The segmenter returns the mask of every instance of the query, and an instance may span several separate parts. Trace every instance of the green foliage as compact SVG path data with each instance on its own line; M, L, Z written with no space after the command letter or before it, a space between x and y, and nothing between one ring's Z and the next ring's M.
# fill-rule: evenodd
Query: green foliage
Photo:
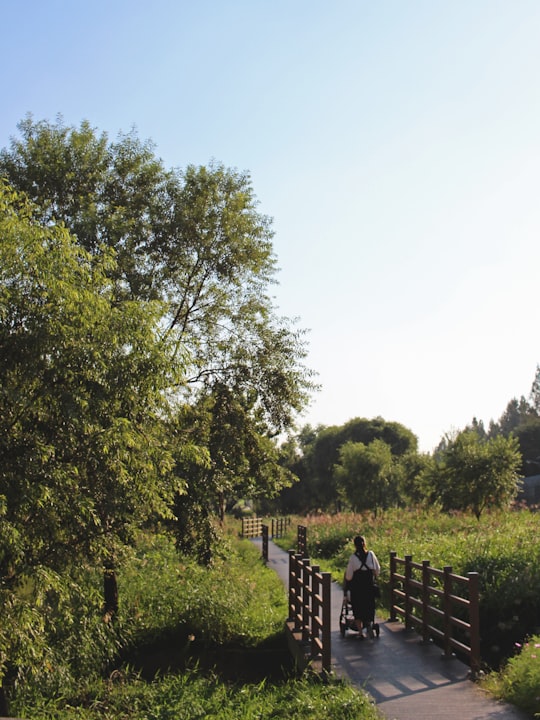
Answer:
M516 643L515 647L516 655L510 659L500 672L488 675L481 685L500 699L514 704L532 717L540 717L540 635L534 635L524 643Z
M339 462L335 467L335 474L342 494L346 501L347 505L355 511L383 508L387 507L395 502L397 493L397 484L393 458L390 446L381 440L375 439L368 446L362 443L348 442L341 446L339 453Z
M245 646L253 646L268 636L280 632L286 610L286 598L282 587L271 572L260 570L260 554L253 545L223 538L220 556L216 557L211 568L203 567L189 557L177 556L173 544L165 537L141 538L136 556L122 575L124 605L119 614L131 623L136 618L132 634L142 635L148 640L154 640L151 634L157 628L165 634L179 628L186 634L194 634L198 643L207 645L239 642Z
M221 382L243 394L248 389L257 393L259 406L269 426L276 433L292 425L295 413L303 408L313 387L310 371L301 364L306 355L303 335L288 319L276 317L268 290L276 272L270 219L258 212L250 177L216 163L206 167L189 166L184 170L166 170L150 142L141 142L133 131L112 142L84 121L79 128L65 126L59 117L56 123L35 122L30 115L18 125L20 137L12 139L10 147L0 152L0 174L35 203L45 224L60 220L92 255L101 255L104 247L115 252L116 264L110 272L117 297L162 301L162 326L190 362L186 373L195 388L201 383Z
M520 485L518 471L521 464L521 458L517 439L513 437L506 438L501 436L485 439L472 429L460 433L453 439L449 441L446 448L434 456L431 466L426 473L432 484L435 496L441 504L444 510L471 510L478 519L486 508L506 508L515 499Z
M299 453L290 458L288 466L301 480L294 487L282 493L281 512L341 511L345 507L375 507L378 503L384 506L396 502L398 489L404 489L406 480L412 487L413 480L411 473L414 467L411 457L417 456L417 439L412 432L399 423L388 422L379 417L374 419L356 418L341 426L311 428L307 426L298 434ZM380 471L374 472L380 481L374 481L372 472L368 477L360 478L357 460L361 446L372 448L366 454L374 456L373 460ZM365 501L362 490L369 485L369 501Z
M280 463L280 454L276 444L267 434L267 427L254 406L257 401L255 394L245 397L220 384L213 387L211 392L202 394L196 406L184 406L179 424L188 428L191 441L206 449L208 454L205 462L183 453L178 457L176 472L186 483L188 492L178 496L175 502L175 515L177 519L174 530L180 551L191 554L204 563L210 562L218 536L214 519L216 515L223 521L226 508L231 508L238 497L254 499L259 496L272 497L285 485L292 483L292 475Z
M215 542L211 514L241 496L270 495L292 478L281 464L273 438L291 426L314 388L311 371L302 364L306 354L304 334L290 320L276 316L269 290L276 272L270 219L259 212L249 175L218 165L167 170L149 142L141 142L133 131L113 142L86 123L67 128L60 117L53 123L27 118L19 124L19 134L0 154L0 173L19 194L2 200L3 231L10 236L2 248L1 360L6 360L3 426L11 445L0 455L6 475L16 475L7 505L1 501L5 490L0 485L0 509L8 523L37 515L34 552L56 568L72 561L76 551L85 557L102 555L105 567L113 572L119 546L129 540L130 529L154 516L180 519L177 535L206 563ZM0 553L23 557L31 547L16 547L17 528L6 525ZM198 415L197 443L186 404ZM71 514L69 526L61 520Z
M179 381L181 367L173 361L172 347L156 333L161 310L157 303L114 299L109 274L115 263L110 252L93 259L63 228L37 221L35 208L3 183L0 188L0 402L0 597L3 620L0 653L0 677L9 666L41 667L44 655L44 618L35 608L46 606L50 594L61 604L73 595L69 579L58 575L80 562L110 562L129 538L131 530L151 514L169 516L171 498L182 487L170 474L172 456L167 440L165 391Z

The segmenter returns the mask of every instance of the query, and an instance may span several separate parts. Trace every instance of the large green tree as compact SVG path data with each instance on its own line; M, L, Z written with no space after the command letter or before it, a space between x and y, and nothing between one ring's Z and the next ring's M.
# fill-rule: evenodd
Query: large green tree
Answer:
M182 551L194 554L203 562L208 563L212 556L215 533L213 517L224 519L225 510L232 507L239 498L254 500L261 497L268 499L275 497L280 490L293 482L293 474L282 465L280 448L268 435L266 423L257 419L255 394L244 396L224 385L214 386L210 394L203 394L195 405L184 407L182 425L195 445L206 449L206 457L202 460L191 453L182 452L178 460L176 471L185 480L188 492L178 496L175 506L175 514L179 521L177 525L177 542Z
M478 520L484 510L491 508L503 508L509 505L516 497L520 484L519 470L521 463L521 457L518 440L512 436L508 438L500 436L488 439L480 437L474 430L466 430L449 439L445 449L436 454L430 466L425 473L426 478L430 478L433 496L438 499L445 510L471 510Z
M36 622L34 607L43 602L53 577L77 561L101 562L106 569L106 585L110 590L108 611L115 611L115 553L129 538L132 530L153 515L169 517L173 496L184 488L171 472L173 458L166 423L168 412L167 391L181 381L182 366L174 360L174 343L160 334L161 303L118 298L110 278L116 266L110 250L93 257L80 247L66 229L45 221L19 193L0 183L0 599L2 603L2 628L0 632L0 676L9 658L14 663L35 641L35 623L24 645L20 629ZM29 590L42 595L32 598L28 607Z
M223 397L224 387L244 409L233 417L240 424L232 431L240 437L256 437L260 446L270 446L295 420L308 401L314 386L311 372L302 364L306 355L305 334L292 322L276 314L270 292L275 281L276 266L270 219L260 213L249 175L214 163L206 167L166 168L150 142L141 142L135 132L119 135L114 142L84 121L77 127L68 127L62 122L34 121L30 115L19 124L19 134L0 154L0 173L32 199L44 224L62 222L79 244L94 259L114 253L115 263L105 269L116 303L130 301L159 302L159 326L163 340L176 348L171 361L183 360L186 382L177 384L169 396L178 411L174 425L177 443L175 475L189 481L190 495L201 506L201 517L214 509L214 494L205 488L233 487L232 472L245 476L243 464L234 462L226 472L215 459L207 468L204 457L215 457L215 418L218 408L202 414L210 426L197 436L200 443L205 436L214 446L186 453L182 444L191 442L190 416L182 408L198 405L200 398ZM187 499L176 498L178 534L192 534L194 514L179 512ZM268 463L250 464L250 484L265 489L268 484ZM208 537L206 521L198 529Z
M167 170L150 142L142 143L134 132L119 136L114 143L83 121L79 128L65 126L60 118L56 123L34 121L30 116L19 124L19 137L12 139L10 147L0 152L0 172L16 188L25 192L39 208L44 221L62 221L87 251L99 255L104 247L115 251L117 262L111 276L115 279L117 297L163 300L162 325L188 355L190 362L187 372L191 386L219 384L257 392L257 409L262 410L270 432L278 433L291 424L308 399L313 387L310 373L302 363L306 355L304 334L289 321L276 315L269 291L275 279L276 268L270 219L259 212L249 175L214 164L207 167L188 166L185 170Z
M417 439L409 429L397 422L387 421L380 417L371 419L363 418L355 418L340 426L320 426L316 428L306 427L299 434L297 439L300 450L300 459L294 459L295 472L300 478L299 485L290 491L284 491L282 499L290 504L282 506L288 511L305 512L312 510L338 511L342 508L343 496L336 472L340 459L340 449L348 443L369 446L373 441L378 440L385 444L396 461L407 456L409 459L417 454ZM411 460L408 465L407 473L415 466Z
M395 470L395 465L390 446L380 439L375 439L369 444L350 442L345 443L340 449L338 462L334 469L340 490L347 504L355 511L384 509L396 502L397 498L397 476Z

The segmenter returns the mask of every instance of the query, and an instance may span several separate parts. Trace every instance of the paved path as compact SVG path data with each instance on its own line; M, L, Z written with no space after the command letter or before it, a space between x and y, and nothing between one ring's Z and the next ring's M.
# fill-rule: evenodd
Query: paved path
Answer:
M349 678L351 682L367 691L372 697L383 715L390 720L523 720L528 717L512 706L499 702L484 692L468 678L468 667L455 658L445 659L440 649L433 644L423 645L415 632L407 631L399 622L389 622L379 616L380 638L359 641L355 632L347 632L345 639L340 635L339 622L343 593L341 585L332 583L332 667L337 676ZM270 541L268 566L274 569L288 589L288 554ZM253 541L260 544L260 538Z

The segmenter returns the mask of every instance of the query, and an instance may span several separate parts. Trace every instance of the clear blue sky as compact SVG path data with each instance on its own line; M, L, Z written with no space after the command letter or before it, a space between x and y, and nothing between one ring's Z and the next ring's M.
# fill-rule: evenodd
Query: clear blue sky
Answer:
M445 433L462 428L473 419L498 419L512 397L528 396L540 357L538 270L540 265L540 4L537 0L251 0L27 0L23 2L0 0L2 39L0 146L5 146L26 112L51 121L60 113L68 125L85 119L112 137L135 126L141 139L152 139L167 166L208 163L212 159L250 173L261 211L274 218L274 244L280 270L275 298L280 314L299 318L299 325L310 330L308 365L318 372L321 388L302 422L341 424L354 417L381 417L406 424L419 438L421 449L431 451Z

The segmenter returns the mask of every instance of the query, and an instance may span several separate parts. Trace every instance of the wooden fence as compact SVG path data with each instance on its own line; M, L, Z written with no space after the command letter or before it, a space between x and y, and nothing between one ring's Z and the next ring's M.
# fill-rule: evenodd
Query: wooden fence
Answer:
M248 538L261 537L263 532L262 525L270 523L271 527L271 537L282 537L290 526L292 520L288 517L281 517L269 519L268 518L252 517L242 518L242 538Z
M480 670L479 596L479 577L477 572L470 572L466 577L454 574L451 566L447 566L442 570L431 567L429 561L419 563L413 562L412 556L408 555L404 559L398 558L395 552L390 552L390 620L395 621L399 615L408 629L415 629L421 633L423 641L427 642L432 639L442 646L445 656L449 657L456 652L468 658L471 671L471 676L474 680Z
M297 661L303 667L309 664L320 665L322 671L328 673L331 669L331 572L320 572L319 566L311 566L309 559L290 549L289 554L289 617L286 624L290 647Z

